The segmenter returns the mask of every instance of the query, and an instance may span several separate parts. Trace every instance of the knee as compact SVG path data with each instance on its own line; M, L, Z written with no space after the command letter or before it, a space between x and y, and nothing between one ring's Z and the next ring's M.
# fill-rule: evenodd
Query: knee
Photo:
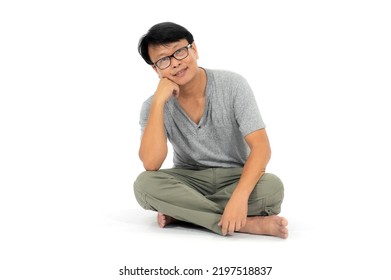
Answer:
M268 204L277 204L282 202L284 195L284 186L280 178L277 176L273 174L269 173L265 173L261 178L261 179L256 186L253 192L253 198L256 199L262 199L266 200Z
M267 189L266 205L265 209L268 214L268 215L279 214L281 211L281 205L283 201L284 195L284 186L280 178L273 174L268 173L264 179L267 183L266 186L268 186Z
M137 177L134 183L134 189L135 193L148 193L148 189L151 187L152 183L151 184L151 179L153 179L155 171L144 171Z
M283 183L279 177L274 174L270 173L266 173L262 176L261 180L262 184L264 181L266 189L267 188L270 193L282 192L283 194L284 190L284 186Z
M151 177L153 177L152 171L143 171L137 178L134 183L134 194L137 201L144 209L152 210L156 210L148 203L147 197L150 191L151 186L150 181Z

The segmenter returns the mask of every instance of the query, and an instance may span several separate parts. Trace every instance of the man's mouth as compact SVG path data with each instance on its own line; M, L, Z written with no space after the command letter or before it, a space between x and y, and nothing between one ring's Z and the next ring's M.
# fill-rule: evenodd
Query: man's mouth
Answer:
M186 67L185 69L183 69L175 73L174 76L178 77L182 77L185 73L187 69Z

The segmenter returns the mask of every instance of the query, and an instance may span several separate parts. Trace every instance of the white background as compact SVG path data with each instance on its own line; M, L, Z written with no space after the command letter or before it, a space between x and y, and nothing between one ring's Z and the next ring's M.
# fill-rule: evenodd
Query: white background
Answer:
M1 1L0 8L0 233L0 279L162 279L158 277L139 278L119 275L118 271L125 266L151 268L161 267L200 268L211 270L212 266L273 266L272 274L265 279L305 279L356 278L389 279L390 234L389 217L390 130L391 56L391 10L387 1L79 1ZM142 210L134 199L132 185L142 166L137 157L139 138L138 117L141 103L154 92L159 78L137 53L138 40L152 25L162 21L172 21L183 25L193 33L200 55L199 66L235 71L246 77L254 91L271 140L273 155L268 170L280 176L285 184L286 193L282 213L290 222L290 238L285 240L269 237L236 234L232 237L221 237L203 230L181 227L157 228L155 213ZM235 279L208 275L199 279ZM260 279L253 275L239 279ZM172 166L170 156L164 166ZM177 276L166 279L188 279Z

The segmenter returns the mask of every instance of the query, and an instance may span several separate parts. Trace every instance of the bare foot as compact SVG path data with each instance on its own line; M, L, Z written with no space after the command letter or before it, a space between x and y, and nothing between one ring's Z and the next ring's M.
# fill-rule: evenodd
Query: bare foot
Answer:
M270 216L262 216L248 217L245 226L239 230L239 232L255 234L276 236L284 239L288 237L288 230L287 228L288 222L285 218L275 215Z
M164 214L160 212L158 212L158 215L157 220L160 227L163 228L168 225L177 221L176 219L170 216Z

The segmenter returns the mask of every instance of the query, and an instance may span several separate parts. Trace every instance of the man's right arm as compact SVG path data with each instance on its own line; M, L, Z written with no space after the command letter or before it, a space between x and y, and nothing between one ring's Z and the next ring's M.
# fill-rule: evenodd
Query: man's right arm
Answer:
M148 120L142 137L139 152L139 156L146 170L151 171L159 170L163 163L167 155L168 148L167 147L167 139L164 124L164 106L171 96L177 97L179 93L179 86L166 78L162 78L154 95L150 109Z

